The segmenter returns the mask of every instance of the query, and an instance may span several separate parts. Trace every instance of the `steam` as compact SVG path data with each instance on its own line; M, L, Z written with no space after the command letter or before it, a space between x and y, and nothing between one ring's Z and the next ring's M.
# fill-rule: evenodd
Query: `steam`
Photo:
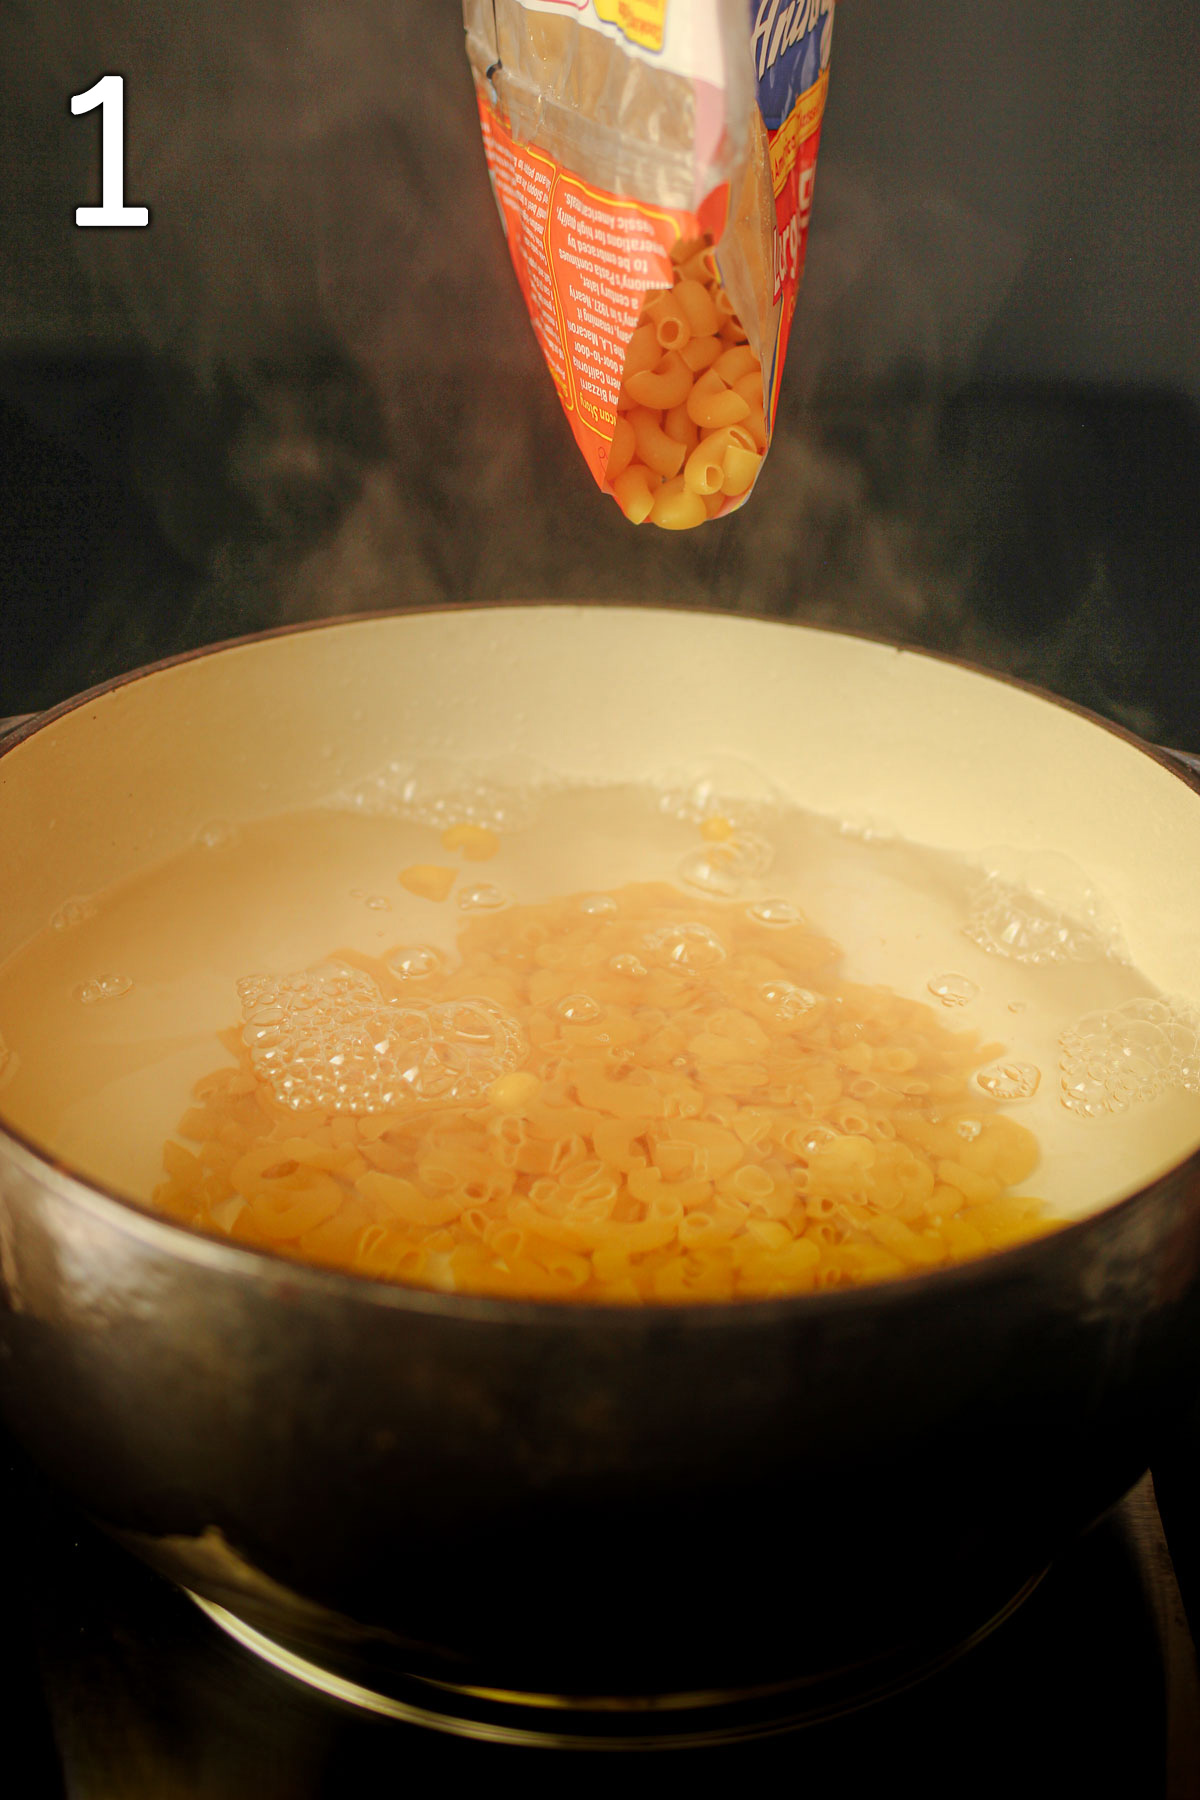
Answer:
M939 433L948 396L971 375L1029 254L1029 206L968 199L969 185L887 153L919 106L954 104L968 132L972 105L993 106L982 128L1002 133L995 82L975 96L945 95L931 67L920 92L900 88L880 38L912 27L850 6L836 20L831 107L817 180L813 232L776 438L758 491L737 518L683 537L630 528L590 483L542 366L504 248L485 171L456 0L242 0L236 7L167 7L159 0L10 0L25 53L14 76L29 115L62 115L61 164L48 181L60 254L77 258L94 296L100 343L141 346L155 373L134 474L167 542L206 571L191 632L200 642L240 626L408 603L542 596L697 601L854 627L1001 660L1013 648L964 607L972 567L940 509ZM76 231L68 221L97 187L95 121L69 119L66 100L108 70L126 76L126 199L152 209L147 231ZM1026 28L1048 39L1027 61L1033 71L1082 54L1080 28L1043 8ZM960 9L940 8L937 33L967 32Z

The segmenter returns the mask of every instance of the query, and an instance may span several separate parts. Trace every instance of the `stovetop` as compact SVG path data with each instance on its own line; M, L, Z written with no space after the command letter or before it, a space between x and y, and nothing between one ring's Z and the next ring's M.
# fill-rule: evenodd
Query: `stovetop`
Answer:
M806 1797L880 1795L908 1773L924 1800L1005 1794L1192 1800L1200 1793L1200 1682L1196 1656L1149 1478L1057 1561L1025 1604L975 1649L910 1691L832 1721L756 1741L715 1748L606 1753L508 1747L466 1740L359 1713L266 1666L226 1637L192 1602L111 1543L10 1452L2 1464L7 1603L3 1631L5 1763L22 1771L18 1800L333 1800L394 1791L433 1792L433 1783L492 1783L503 1775L534 1791L616 1782L632 1793L658 1791L663 1783L727 1780L736 1790L783 1783Z

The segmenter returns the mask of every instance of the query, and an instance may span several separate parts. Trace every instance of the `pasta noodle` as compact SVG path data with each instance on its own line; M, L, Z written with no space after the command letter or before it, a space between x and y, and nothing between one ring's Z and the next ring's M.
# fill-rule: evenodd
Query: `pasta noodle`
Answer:
M599 910L577 895L473 917L460 930L457 963L445 956L421 983L423 1016L465 1020L460 1063L500 1018L520 1057L452 1100L418 1093L374 1112L288 1106L253 1060L251 1026L224 1034L233 1062L202 1080L165 1151L156 1204L183 1222L291 1256L380 1278L485 1294L617 1304L690 1303L810 1292L917 1274L1053 1230L1042 1203L1017 1191L1038 1162L1037 1140L968 1081L993 1046L947 1026L926 1004L841 979L838 947L804 921L766 927L742 907L687 897L666 884L622 887ZM705 503L678 475L655 488L636 464L627 473L660 510ZM451 826L442 843L468 857L492 854L494 833ZM386 962L356 957L355 972L387 995ZM706 818L702 838L717 845L733 834L727 820Z
M747 494L756 479L767 444L762 369L720 279L711 244L678 243L673 252L674 286L648 294L627 354L618 413L606 474L607 484L631 523L651 522L665 529L692 529ZM677 455L671 445L683 446L683 456Z

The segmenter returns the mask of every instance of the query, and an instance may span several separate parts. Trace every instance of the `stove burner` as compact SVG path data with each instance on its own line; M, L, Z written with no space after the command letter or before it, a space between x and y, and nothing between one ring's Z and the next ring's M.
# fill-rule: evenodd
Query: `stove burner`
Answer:
M816 1676L747 1690L646 1696L564 1697L458 1685L416 1676L395 1676L384 1691L308 1660L192 1590L184 1590L200 1610L236 1642L276 1670L331 1698L377 1715L444 1734L486 1743L592 1751L712 1747L774 1736L836 1719L904 1693L956 1662L1006 1622L1041 1584L1042 1574L1031 1579L986 1620L945 1629L940 1636L861 1664Z

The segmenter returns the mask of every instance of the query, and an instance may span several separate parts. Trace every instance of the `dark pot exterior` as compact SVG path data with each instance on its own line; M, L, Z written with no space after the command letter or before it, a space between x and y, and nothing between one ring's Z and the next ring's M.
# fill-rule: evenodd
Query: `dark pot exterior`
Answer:
M654 1693L748 1686L867 1663L958 1619L981 1623L1133 1482L1194 1390L1200 1304L1200 1166L1197 1159L1107 1212L1029 1245L913 1281L783 1301L688 1308L592 1309L471 1299L372 1283L209 1240L86 1187L0 1133L0 1406L17 1437L96 1517L169 1574L305 1654L362 1669L378 1662L451 1681L563 1694Z

